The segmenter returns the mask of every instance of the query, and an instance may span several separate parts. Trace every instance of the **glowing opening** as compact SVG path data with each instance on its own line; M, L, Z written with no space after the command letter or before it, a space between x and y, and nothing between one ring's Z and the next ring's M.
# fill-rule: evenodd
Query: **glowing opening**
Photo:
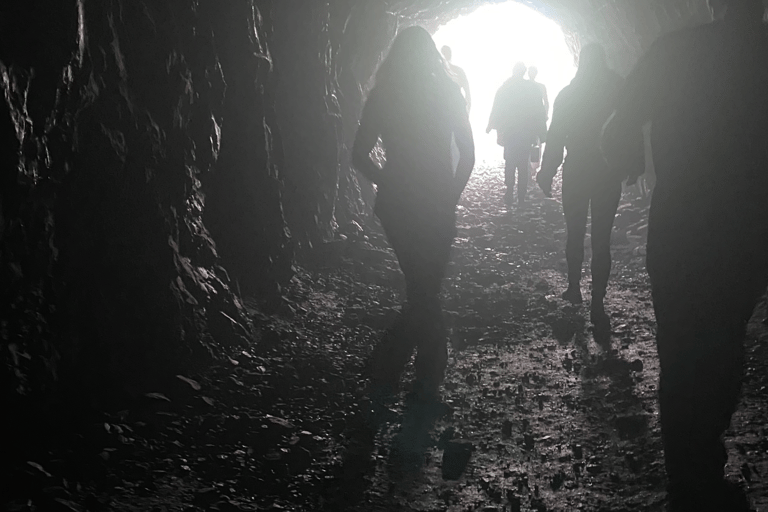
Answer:
M495 132L486 135L485 131L496 91L511 74L514 63L520 61L529 66L534 65L540 70L536 80L546 86L551 110L555 97L571 81L576 71L573 55L567 44L564 32L557 23L527 6L512 1L499 4L483 6L471 14L456 19L440 27L433 37L439 48L446 44L452 48L452 63L462 68L468 77L472 100L470 119L473 127L478 162L497 162L503 159L501 147L497 146Z

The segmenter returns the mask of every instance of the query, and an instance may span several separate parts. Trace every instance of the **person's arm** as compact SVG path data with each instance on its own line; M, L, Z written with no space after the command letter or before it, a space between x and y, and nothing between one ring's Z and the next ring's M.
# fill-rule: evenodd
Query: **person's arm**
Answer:
M550 105L547 90L545 85L541 84L542 97L546 115L546 118L549 119L549 115Z
M381 115L378 109L378 103L375 89L369 97L364 107L359 126L356 135L352 151L352 166L370 181L376 184L380 184L382 179L383 172L375 163L371 158L370 154L374 147L377 143L380 135L379 121Z
M661 64L662 51L657 41L641 59L625 81L619 92L614 113L605 124L601 138L601 148L611 171L629 179L627 184L633 184L645 170L645 155L643 133L643 126L651 120L655 102L661 93L659 83L664 74Z
M459 114L457 124L454 130L454 139L460 155L454 179L455 203L457 204L468 182L475 164L475 147L472 130L467 112L464 110Z
M502 86L496 93L487 128L485 133L490 133L491 130L500 128L499 123L500 111L502 107L502 97L504 86Z
M560 93L556 99L554 104L552 121L546 139L547 141L542 159L542 165L536 179L541 189L547 197L551 197L552 182L560 167L563 162L567 135L566 124L568 118L567 105L567 90Z
M464 90L464 95L467 107L467 111L469 112L471 108L471 97L470 86L468 78L464 70L460 70L459 75L459 80L461 88Z

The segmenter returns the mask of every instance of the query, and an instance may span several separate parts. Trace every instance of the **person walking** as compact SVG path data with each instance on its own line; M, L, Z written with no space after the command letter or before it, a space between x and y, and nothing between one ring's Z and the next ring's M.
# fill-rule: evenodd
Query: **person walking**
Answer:
M400 320L373 352L373 378L376 383L396 389L402 371L417 346L414 393L422 401L437 401L447 362L447 335L443 326L440 293L456 231L456 207L472 171L475 159L473 138L465 102L459 87L453 80L431 36L423 27L406 28L398 34L375 76L375 85L368 96L361 118L352 153L354 167L378 187L375 212L397 257L406 282L406 300ZM370 154L380 138L383 144L386 162L383 168L377 167ZM453 139L460 154L455 174L452 167L451 148Z
M524 63L519 62L514 65L512 75L497 91L486 131L497 130L497 142L504 147L505 171L505 202L511 205L515 180L515 176L517 172L517 199L520 206L526 205L531 149L539 136L543 138L546 125L546 120L542 95L540 90L534 83L525 79L526 67Z
M738 404L747 323L768 284L768 83L768 31L763 21L766 6L759 0L709 0L713 13L723 13L720 21L666 35L653 44L628 77L615 114L605 129L604 146L609 162L642 161L643 155L631 142L649 121L656 180L649 213L647 263L657 324L657 345L661 369L659 390L661 427L671 511L749 511L745 493L723 477L728 456L722 437ZM639 175L643 165L637 164L629 180Z
M584 47L580 53L578 70L574 79L556 98L541 169L537 176L537 182L546 196L551 197L553 179L561 166L566 148L567 157L563 166L562 202L567 228L566 257L568 268L568 287L561 297L575 304L582 304L581 282L587 219L591 212L592 276L591 310L593 323L606 322L604 303L611 267L611 233L622 190L622 175L609 168L600 150L600 138L603 126L613 112L617 95L624 80L608 67L603 46L592 44Z

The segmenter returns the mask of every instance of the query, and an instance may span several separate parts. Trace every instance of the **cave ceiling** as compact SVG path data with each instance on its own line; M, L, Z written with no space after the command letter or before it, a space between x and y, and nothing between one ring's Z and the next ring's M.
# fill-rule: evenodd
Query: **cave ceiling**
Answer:
M660 34L673 30L707 21L709 17L706 0L387 0L387 9L397 16L400 25L420 24L433 31L443 24L457 17L469 14L480 6L508 1L517 1L529 6L561 24L567 33L574 35L572 48L575 52L578 48L578 41L600 42L605 46L611 59L620 71L627 72L644 49Z

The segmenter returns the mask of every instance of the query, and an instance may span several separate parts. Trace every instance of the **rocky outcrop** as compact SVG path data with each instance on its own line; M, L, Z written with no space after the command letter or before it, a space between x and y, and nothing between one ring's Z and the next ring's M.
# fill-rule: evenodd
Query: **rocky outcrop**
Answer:
M31 42L6 36L3 42L2 178L3 224L2 237L2 337L6 390L28 393L53 387L93 399L150 390L165 376L221 352L224 346L248 341L254 333L222 260L235 279L253 293L266 293L290 276L291 254L280 205L280 184L276 174L268 86L271 72L261 9L270 7L269 2L242 2L240 8L221 9L218 2L179 1L161 2L72 0L68 2L21 2L2 13L5 26L26 23ZM202 220L210 218L216 242Z
M207 2L208 15L212 21L213 48L200 47L199 51L215 51L214 58L223 76L225 92L217 120L217 133L220 149L214 172L206 174L203 178L205 195L205 223L214 237L224 264L244 295L269 300L279 295L280 286L288 281L292 275L293 246L283 214L283 155L280 130L277 125L272 92L274 63L270 42L272 31L272 2Z
M300 0L283 0L275 4L274 16L275 26L273 42L276 65L275 92L278 121L285 150L283 172L286 194L286 213L290 228L300 248L306 248L331 236L336 225L335 213L336 209L341 154L343 150L342 128L343 124L339 100L341 95L338 80L339 68L338 55L342 25L349 9L346 2L313 2L309 4Z

